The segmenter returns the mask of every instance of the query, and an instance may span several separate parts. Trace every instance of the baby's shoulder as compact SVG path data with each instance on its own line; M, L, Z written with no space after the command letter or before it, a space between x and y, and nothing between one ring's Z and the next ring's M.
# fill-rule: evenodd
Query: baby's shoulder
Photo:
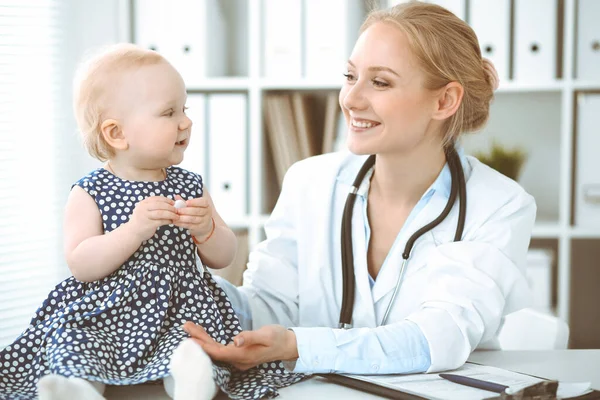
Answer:
M77 186L81 188L87 192L94 195L97 192L101 191L101 189L109 183L110 173L103 168L97 168L81 178L72 184L71 188Z

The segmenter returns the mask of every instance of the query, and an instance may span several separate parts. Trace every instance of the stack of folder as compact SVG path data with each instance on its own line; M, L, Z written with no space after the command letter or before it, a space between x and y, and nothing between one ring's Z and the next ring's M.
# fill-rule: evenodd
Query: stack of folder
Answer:
M275 169L275 174L279 183L281 183L286 172L291 165L298 161L312 156L337 150L336 146L340 146L339 141L345 131L345 125L340 120L341 114L338 102L338 91L327 93L324 100L324 110L323 123L319 125L320 119L315 117L323 99L317 99L314 94L301 92L282 93L276 92L268 93L265 97L264 103L265 123L268 142Z

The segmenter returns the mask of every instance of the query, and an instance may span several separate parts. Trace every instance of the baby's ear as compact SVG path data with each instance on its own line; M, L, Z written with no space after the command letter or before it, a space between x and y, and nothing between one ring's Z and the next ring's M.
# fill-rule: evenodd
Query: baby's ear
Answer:
M101 132L104 139L111 147L117 150L125 150L129 147L120 125L118 121L114 119L108 119L103 121L101 125Z

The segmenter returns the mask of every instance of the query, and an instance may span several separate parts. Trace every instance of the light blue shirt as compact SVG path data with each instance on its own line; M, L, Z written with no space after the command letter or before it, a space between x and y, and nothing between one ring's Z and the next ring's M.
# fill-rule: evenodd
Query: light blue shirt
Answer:
M332 329L328 327L291 327L296 335L299 357L295 364L287 367L298 373L323 373L336 372L360 374L411 373L426 372L431 364L429 344L418 326L414 322L406 320L401 322L375 328ZM402 229L407 226L427 204L435 192L439 191L448 197L451 189L451 176L447 163L434 182L424 194L409 215ZM250 306L244 294L238 291L227 281L215 277L227 293L244 330L251 329L252 325ZM357 192L356 207L361 207L366 243L369 242L371 232L367 215L367 197L372 169L363 181ZM397 268L397 265L389 265L387 256L380 268ZM462 149L457 149L463 166L466 162ZM340 257L332 267L342 269ZM398 239L400 232L392 247L398 246ZM371 287L375 284L374 280L369 276Z

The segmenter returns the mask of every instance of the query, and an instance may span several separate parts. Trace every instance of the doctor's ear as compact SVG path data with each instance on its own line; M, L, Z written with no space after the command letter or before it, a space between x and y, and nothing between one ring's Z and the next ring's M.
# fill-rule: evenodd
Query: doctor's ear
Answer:
M439 92L437 99L436 108L432 117L437 120L443 120L455 114L461 104L464 92L463 86L456 82L450 82L443 88Z
M117 150L125 150L129 147L120 125L118 121L113 119L108 119L103 121L101 125L101 132L104 139L108 145Z

